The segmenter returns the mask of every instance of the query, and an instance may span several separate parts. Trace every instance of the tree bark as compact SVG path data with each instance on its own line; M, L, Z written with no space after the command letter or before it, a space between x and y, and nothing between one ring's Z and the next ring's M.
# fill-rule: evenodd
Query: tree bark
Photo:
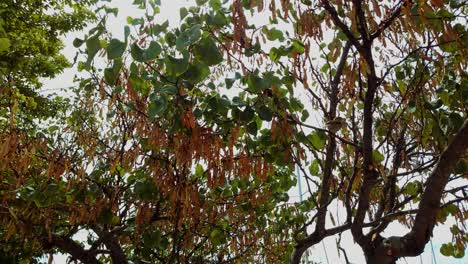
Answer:
M116 238L112 232L106 231L101 228L97 226L93 226L93 230L102 240L105 246L110 250L110 254L112 261L113 264L124 264L128 263L127 257L126 256Z
M52 235L52 238L45 238L41 241L45 248L49 247L54 246L68 253L75 259L88 264L101 264L96 258L94 254L92 254L86 250L80 245L71 239L72 238L62 236Z
M316 231L310 235L306 240L300 241L297 244L294 249L290 259L290 264L299 264L302 256L307 249L323 240L328 234L324 233L320 234L320 233Z

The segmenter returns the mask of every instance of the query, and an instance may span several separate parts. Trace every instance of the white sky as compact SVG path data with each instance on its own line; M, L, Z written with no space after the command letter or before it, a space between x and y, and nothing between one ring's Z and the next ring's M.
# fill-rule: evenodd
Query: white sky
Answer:
M447 258L439 253L439 249L442 243L446 243L450 241L452 236L449 230L451 225L437 226L434 231L433 248L435 253L436 263L432 258L430 243L428 244L424 253L419 257L408 258L399 260L398 263L420 264L437 263L464 264L468 263L467 259L463 260L459 260L452 258ZM119 8L119 13L117 18L110 16L108 23L110 32L118 38L123 38L123 28L126 23L127 16L138 17L143 13L132 5L133 0L114 0L110 3L106 3L110 6ZM324 242L317 245L310 250L309 259L317 263L334 264L345 263L343 256L339 258L336 245L336 236L325 238ZM183 0L161 0L162 4L161 8L161 12L156 19L160 22L167 20L173 25L179 24L179 8L185 6L187 7L192 5L195 1ZM43 88L45 93L54 92L59 88L69 87L74 85L73 78L77 72L76 67L72 67L53 79L49 80L44 80L44 84ZM351 234L347 231L342 234L342 247L347 251L348 257L352 263L365 263L362 251L358 245L353 242ZM84 31L76 32L69 34L64 38L65 48L63 52L71 62L76 54L76 50L72 44L73 40L77 37L82 38L87 31L87 28ZM393 222L383 235L388 236L405 234L408 231L401 225ZM299 193L296 187L290 193L291 201L298 201ZM56 256L53 263L66 263L66 256ZM305 187L305 182L301 185Z

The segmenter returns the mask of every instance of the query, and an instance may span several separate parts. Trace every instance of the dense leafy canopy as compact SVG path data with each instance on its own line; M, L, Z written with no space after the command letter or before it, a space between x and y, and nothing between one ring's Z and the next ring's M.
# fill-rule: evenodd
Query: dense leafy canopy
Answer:
M94 19L94 14L87 9L91 1L31 0L5 0L0 3L0 180L1 217L0 234L0 263L14 263L37 255L43 251L36 252L37 245L26 240L20 235L15 235L16 227L4 214L14 213L11 206L19 201L12 202L11 199L19 195L20 189L25 190L29 188L35 190L38 186L32 187L28 185L36 181L27 174L23 174L22 170L30 168L38 173L44 166L39 158L42 146L42 151L49 152L46 143L36 135L45 128L41 123L46 119L57 116L67 107L67 100L57 96L45 96L40 94L39 89L41 85L40 78L53 78L71 63L59 52L63 47L60 37L69 32L83 29L86 23ZM57 130L58 126L51 126L45 132ZM35 155L36 147L39 151Z
M166 23L152 27L148 26L160 10L156 4L143 2L141 8L150 10L145 18L129 18L124 39L116 39L106 32L107 15L116 11L105 7L100 8L101 20L84 39L76 39L73 44L80 49L78 69L86 74L79 81L75 99L58 119L56 126L48 127L34 143L23 145L16 143L23 135L6 135L2 145L2 174L10 177L2 188L6 205L2 220L5 231L3 238L6 251L15 252L19 247L28 248L26 258L46 253L67 252L72 259L87 263L110 260L115 263L139 262L162 263L181 262L200 263L242 260L251 261L262 258L269 262L285 261L288 257L287 243L289 230L270 223L282 209L278 204L289 200L286 193L295 183L292 176L290 155L276 156L289 139L284 135L271 136L271 131L262 127L262 118L272 120L268 109L258 116L242 95L233 101L214 88L221 84L214 78L223 67L224 55L204 18L191 9L180 28L169 29ZM95 68L103 53L108 65L103 69ZM74 236L84 231L88 238L77 242ZM258 134L262 140L253 140L252 134ZM229 9L225 7L223 16L229 16ZM89 248L82 247L82 243L88 244Z
M86 7L90 1L68 1L52 0L48 1L30 0L5 0L0 3L0 80L2 84L0 93L2 97L0 101L0 117L4 118L11 114L16 115L16 121L24 126L29 125L35 117L43 118L53 116L63 104L58 98L53 100L39 94L37 89L41 86L40 78L51 78L55 76L70 64L60 51L63 47L60 37L69 32L82 29L86 22L95 16ZM0 125L4 126L4 121L0 120Z
M197 5L180 9L181 24L175 28L158 19L159 1L134 0L134 4L146 12L145 16L127 19L123 39L117 39L107 32L107 17L118 11L102 5L97 11L102 19L83 39L75 39L74 44L80 51L78 66L81 74L73 103L58 116L59 121L31 143L27 134L3 133L0 151L2 186L1 242L8 254L22 248L21 258L63 252L84 263L112 262L117 263L299 263L306 250L326 238L350 230L369 263L393 263L399 258L421 254L436 224L452 223L453 240L443 245L441 254L463 258L468 238L465 223L468 216L466 191L468 130L467 119L468 88L466 76L466 8L461 1L340 1L196 0ZM291 203L287 192L296 184L295 165L303 176L306 189L303 203ZM406 226L411 232L384 238L383 233L394 220ZM10 37L0 38L0 55L10 48ZM36 82L37 75L17 75L16 79ZM331 207L340 207L341 214L332 213ZM80 234L88 239L76 239Z

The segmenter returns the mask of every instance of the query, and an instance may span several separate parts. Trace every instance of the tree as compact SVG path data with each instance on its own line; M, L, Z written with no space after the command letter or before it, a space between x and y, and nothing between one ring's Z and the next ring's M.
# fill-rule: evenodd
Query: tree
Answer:
M70 32L83 29L84 25L93 18L93 14L86 8L91 1L70 1L52 0L48 1L28 0L15 1L7 0L0 4L1 17L0 22L0 69L1 91L2 97L0 101L2 123L2 127L5 125L3 119L9 117L12 113L16 115L16 123L26 126L31 124L34 118L45 118L54 116L57 108L64 104L56 98L51 99L37 93L41 85L40 78L52 78L70 64L60 51L63 47L60 37Z
M273 77L283 81L276 85L252 85L247 88L252 101L271 100L274 104L263 103L276 119L282 117L294 125L291 149L308 185L307 200L297 207L304 212L299 214L298 223L308 219L295 230L295 249L291 257L291 263L299 263L304 251L327 237L351 230L354 240L362 247L368 263L394 263L400 257L420 255L430 238L436 223L445 223L447 215L452 215L456 224L452 228L454 243L445 244L441 250L444 255L463 257L467 240L465 222L466 218L466 155L468 131L466 120L466 29L462 22L466 20L466 10L460 1L388 1L381 3L374 1L290 1L270 2L269 11L264 11L265 1L239 1L232 3L232 34L224 32L222 43L228 43L227 54L242 56L241 62L248 83L254 79L256 84L270 81ZM395 220L409 227L411 231L402 236L382 237L381 233ZM336 219L329 210L330 205L341 205L346 214L346 219ZM268 12L270 25L256 25L254 18ZM215 10L217 1L210 1L211 7ZM308 95L307 102L298 97ZM364 228L370 228L370 232L364 233Z
M463 257L466 240L466 195L467 103L466 62L465 8L457 1L388 1L380 4L375 1L286 1L236 0L229 2L197 0L197 6L180 9L181 25L173 28L158 20L159 2L138 0L134 2L147 12L143 18L129 18L124 39L116 39L106 33L106 16L84 39L75 41L76 47L83 47L79 68L84 72L66 122L44 136L33 152L24 147L21 152L7 148L8 160L23 164L26 157L30 165L18 168L11 162L0 168L2 175L19 174L24 179L8 186L9 196L1 219L10 234L18 230L18 239L47 252L67 252L73 259L87 263L112 262L208 263L215 262L299 263L305 250L328 237L350 231L363 250L368 263L394 263L400 257L420 255L436 223L445 223L449 215L456 224L451 229L455 239L442 248L442 254ZM287 192L295 184L294 164L304 176L307 189L303 203L289 203ZM395 220L411 229L409 234L383 237L382 232ZM340 205L347 218L341 219L329 209ZM81 229L85 231L87 240L75 238ZM263 17L268 19L268 25L260 24ZM102 12L116 12L103 6ZM103 61L106 69L98 68Z
M289 199L285 192L294 185L290 155L284 147L287 141L286 136L266 129L260 131L263 120L271 120L269 112L258 115L255 111L259 106L252 107L240 96L231 99L219 93L215 76L225 67L225 59L210 29L210 24L200 8L191 8L180 27L170 29L167 23L153 24L160 7L152 1L135 1L147 14L141 18L129 18L124 39L113 38L106 30L107 16L118 11L104 6L98 8L99 22L83 40L75 39L74 46L82 47L77 68L86 73L79 81L74 101L58 115L56 125L43 131L34 144L17 144L17 137L9 137L3 142L1 174L10 176L1 189L5 194L1 220L5 229L2 242L9 253L31 247L34 255L62 253L70 254L70 261L89 263L111 262L116 263L219 263L241 261L283 262L288 260L290 230L274 224L275 215L291 210L277 205ZM224 27L228 26L229 8L220 15ZM105 56L105 69L98 68L103 61L97 54ZM277 129L289 129L290 125L284 121ZM254 140L251 134L257 134L261 137ZM284 155L277 155L276 151L285 151Z

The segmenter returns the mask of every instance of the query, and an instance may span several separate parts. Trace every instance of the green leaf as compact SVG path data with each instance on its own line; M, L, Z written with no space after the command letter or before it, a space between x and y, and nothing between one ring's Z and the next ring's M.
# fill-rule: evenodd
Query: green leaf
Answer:
M298 53L300 54L305 52L305 46L302 42L301 40L294 40L292 44L293 49Z
M262 31L266 34L267 39L273 41L275 40L284 41L283 31L282 33L282 31L275 28L269 29L265 27L264 27Z
M445 205L444 210L445 210L449 213L454 216L459 212L459 208L454 204L450 204L446 206Z
M419 190L419 183L417 182L409 182L405 187L405 193L407 193L409 195L413 196L417 195L417 194Z
M417 109L417 106L415 102L414 101L410 101L408 104L408 112L411 113L415 113Z
M291 98L290 99L290 109L294 112L298 111L302 111L304 108L304 107L303 103L299 100L293 97Z
M131 49L131 54L134 59L139 62L145 62L153 60L157 58L161 51L161 47L158 42L152 41L149 46L146 50L142 49L135 43L132 44Z
M206 3L208 0L196 0L196 4L200 6Z
M130 27L126 25L125 27L124 25L124 35L125 43L129 42L128 41L128 37L130 34Z
M302 112L302 114L301 121L303 122L307 121L308 117L309 117L309 113L308 111L304 109Z
M269 88L269 83L262 78L255 74L250 74L247 80L247 83L249 90L250 91L254 93L258 93L268 88Z
M454 257L460 259L464 257L465 255L465 249L466 247L462 244L461 248L459 248L456 246L454 246L453 258Z
M11 45L10 40L7 38L0 38L0 53L4 53L4 52L8 51Z
M131 54L134 60L139 62L143 62L145 61L143 53L144 53L144 50L139 47L137 43L133 43L131 46Z
M95 56L101 47L100 44L99 36L97 35L93 35L95 36L91 37L88 39L86 41L87 54L88 56L86 64L89 65L90 65Z
M235 81L235 79L227 78L225 80L227 90L228 89L232 88L233 85Z
M73 42L73 46L76 48L79 48L85 41L81 39L77 38L75 38Z
M110 60L122 57L126 47L126 44L117 39L111 39L107 47L107 51L108 59Z
M186 7L183 7L179 9L180 16L180 20L182 20L188 15L188 11Z
M256 121L254 121L250 122L247 126L247 132L252 135L256 136L257 132L258 132L258 128L257 123Z
M147 188L147 184L145 182L141 181L137 181L135 184L134 188L134 192L141 198L144 194L145 193Z
M150 230L146 232L144 232L142 236L143 242L145 245L146 246L150 248L159 248L161 243L161 237L162 239L161 232L161 231L157 230Z
M313 161L309 167L309 172L310 172L312 176L319 176L319 164L318 160L314 159L316 160L313 160Z
M142 18L135 18L128 16L127 19L127 24L130 24L134 26L141 25L145 24L144 23L144 19Z
M455 132L459 130L462 126L464 124L465 120L461 115L455 112L451 113L450 112L449 119L449 124L453 132Z
M329 63L325 63L321 68L321 72L326 73L327 73L330 67L330 64Z
M220 10L220 9L222 5L221 1L219 0L210 0L209 3L210 7L214 9L215 10Z
M195 177L197 178L201 178L203 176L204 172L203 166L199 164L197 164L195 168Z
M149 46L145 51L144 55L147 62L148 61L153 60L157 58L161 52L161 47L159 43L154 41L151 41Z
M184 50L189 46L196 42L197 41L201 38L201 25L197 24L186 30L180 34L176 41L176 48L179 50Z
M425 102L425 106L430 109L433 110L435 110L439 108L443 105L443 101L440 99L438 99L438 100L430 102L428 101Z
M220 228L216 227L211 231L210 236L210 240L215 247L219 245L223 242L224 238L224 232Z
M267 121L271 121L273 116L273 114L271 110L267 107L263 105L259 107L257 111L258 111L258 114L261 119Z
M326 136L323 132L319 131L316 131L307 136L308 139L310 144L315 148L319 150L322 150L325 146L326 140Z
M116 215L109 209L104 209L100 214L98 217L98 220L100 223L114 225L118 224L120 222L120 218Z
M188 60L188 54L184 54L184 58L176 58L169 55L166 56L165 60L166 70L169 75L175 76L179 76L185 72L188 68L189 67Z
M274 47L270 49L269 57L272 61L276 62L279 61L279 60L283 55L279 49L275 47Z
M255 114L254 110L249 106L247 106L244 111L243 110L240 114L240 119L243 121L249 122L254 118Z
M153 26L153 30L152 34L155 36L158 36L160 33L165 32L166 32L168 27L169 27L169 23L167 19L165 22L161 24L157 24Z
M336 222L334 218L332 213L330 211L330 215L329 213L330 217L330 219L332 223L333 226L337 225L336 224Z
M119 60L114 60L113 67L111 68L106 68L104 71L104 79L108 84L113 85L115 82L117 78L119 73L122 66L122 60L118 59Z
M177 94L178 90L178 88L174 86L170 85L168 86L166 86L161 89L161 93L164 93L169 95L173 95Z
M344 41L348 41L348 38L345 33L341 30L339 30L338 35L337 35L340 40Z
M158 192L156 187L152 181L153 180L137 180L134 186L134 191L139 198L146 201L153 200L158 197L157 196Z
M212 66L221 63L223 60L223 56L216 45L214 41L211 37L208 37L203 39L196 45L194 49L194 53L197 59L209 66Z
M148 111L148 115L151 120L153 120L158 117L166 110L168 102L167 103L167 99L165 96L161 96L157 95L155 96L151 96L154 97L150 103Z
M396 72L395 72L397 80L403 80L405 79L405 75L404 71L401 70L401 68L396 67Z
M385 157L377 150L373 150L373 153L372 154L374 162L379 163L380 163L385 160Z
M176 38L175 34L171 33L173 32L169 32L165 34L165 40L167 44L171 47L174 47L172 46L176 45Z
M195 84L200 82L206 79L206 78L210 73L209 67L202 63L195 63L197 64L190 65L188 69L182 76L182 78L183 78L190 81Z
M222 27L228 24L230 20L226 17L226 15L221 12L215 12L217 13L213 16L215 17L208 15L207 18L207 23L211 25L214 25L218 27Z
M104 9L107 14L111 14L112 13L116 18L118 15L118 10L119 12L118 8L111 8L104 6Z
M139 92L138 93L146 95L148 92L148 83L143 79L136 73L131 73L129 79L129 80L135 91Z
M454 249L452 244L448 243L449 244L443 244L440 249L440 253L445 256L452 256L453 254Z
M444 43L439 46L442 51L450 53L454 53L458 51L458 47L456 42L447 42L449 43Z

